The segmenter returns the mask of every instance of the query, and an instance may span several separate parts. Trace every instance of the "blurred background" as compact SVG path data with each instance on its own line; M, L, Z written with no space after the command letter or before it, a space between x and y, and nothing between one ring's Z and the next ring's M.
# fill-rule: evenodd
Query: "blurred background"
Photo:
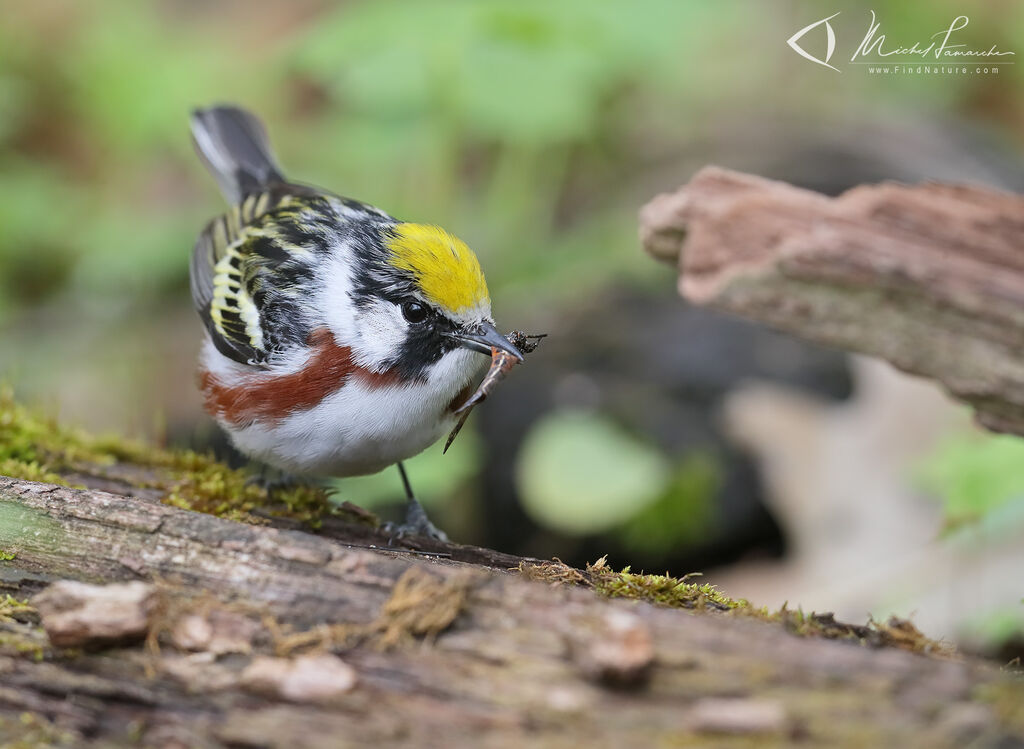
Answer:
M581 565L607 553L613 565L680 575L693 571L758 604L834 611L845 619L910 615L926 632L1005 659L1024 652L1024 440L986 435L933 386L897 373L885 364L815 347L742 321L686 306L675 294L675 274L642 255L636 236L638 208L656 193L678 187L708 162L753 172L834 194L865 181L943 179L1024 190L1024 59L986 75L873 74L846 64L875 11L891 41L926 39L966 12L971 22L957 37L972 47L1024 51L1024 4L834 0L830 3L546 0L341 2L39 0L7 8L0 29L0 373L21 398L81 426L226 453L226 445L201 409L193 374L201 330L188 293L187 264L195 235L224 204L190 148L188 109L213 102L239 102L262 114L288 176L379 205L400 218L444 225L477 249L501 324L551 336L474 416L447 456L438 444L408 464L413 482L436 522L457 540ZM785 42L797 30L835 11L838 73L799 57ZM397 474L340 481L338 497L388 513L402 501ZM826 42L808 34L800 44L820 56Z

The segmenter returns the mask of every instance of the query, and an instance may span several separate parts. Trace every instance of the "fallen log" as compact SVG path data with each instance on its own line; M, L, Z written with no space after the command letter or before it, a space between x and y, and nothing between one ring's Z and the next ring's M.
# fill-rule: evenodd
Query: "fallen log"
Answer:
M586 571L526 559L512 571L458 561L457 544L440 557L367 544L366 528L354 526L349 541L340 523L326 536L229 520L173 507L153 500L0 477L0 721L0 742L61 746L314 747L361 746L653 746L708 742L951 747L974 741L987 745L1024 739L1024 685L985 662L955 655L902 621L857 628L795 610L771 613L729 600L711 588L654 576L615 573L599 564ZM115 599L125 609L122 641L108 615L87 616L90 604Z
M860 186L834 198L759 177L708 166L675 193L659 195L642 209L640 235L645 248L654 256L678 265L680 293L690 301L746 317L816 342L884 358L905 371L938 380L954 396L974 406L979 422L991 430L1024 435L1024 197L981 187L927 183L913 186L889 183Z

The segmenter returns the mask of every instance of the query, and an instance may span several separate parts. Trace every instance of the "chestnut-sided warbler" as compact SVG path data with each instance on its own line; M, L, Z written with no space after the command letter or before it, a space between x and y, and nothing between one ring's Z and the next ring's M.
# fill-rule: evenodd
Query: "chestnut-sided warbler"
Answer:
M421 452L456 424L455 410L470 396L473 378L485 360L477 354L505 351L521 360L520 353L494 326L487 286L477 258L466 244L437 226L399 221L377 208L312 187L286 182L271 152L263 126L251 113L229 105L194 111L191 122L194 144L232 207L207 225L195 244L190 270L192 298L207 331L201 354L200 383L207 409L241 453L297 477L343 477L373 473L397 463L408 498L405 531L445 537L429 520L412 493L401 461Z

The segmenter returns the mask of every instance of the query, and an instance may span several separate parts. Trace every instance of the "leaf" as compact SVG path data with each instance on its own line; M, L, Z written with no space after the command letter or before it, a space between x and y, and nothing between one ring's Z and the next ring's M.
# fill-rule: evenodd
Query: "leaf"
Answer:
M917 472L920 482L924 488L942 499L946 515L952 524L980 519L1000 508L1012 500L1024 498L1024 440L1010 435L993 435L971 432L957 434L945 439L921 465Z
M605 531L629 519L660 496L670 482L670 469L667 460L655 449L636 440L600 414L576 410L563 410L550 414L538 423L528 435L521 449L517 467L517 483L526 512L542 526L569 534L580 535Z

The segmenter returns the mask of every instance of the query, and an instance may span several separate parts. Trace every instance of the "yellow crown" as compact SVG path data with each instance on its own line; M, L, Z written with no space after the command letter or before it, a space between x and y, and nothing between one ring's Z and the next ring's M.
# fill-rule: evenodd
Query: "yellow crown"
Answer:
M409 223L400 223L393 227L387 244L392 256L391 263L395 268L411 272L427 300L456 315L490 303L489 295L485 279L476 256L465 243L437 226Z

